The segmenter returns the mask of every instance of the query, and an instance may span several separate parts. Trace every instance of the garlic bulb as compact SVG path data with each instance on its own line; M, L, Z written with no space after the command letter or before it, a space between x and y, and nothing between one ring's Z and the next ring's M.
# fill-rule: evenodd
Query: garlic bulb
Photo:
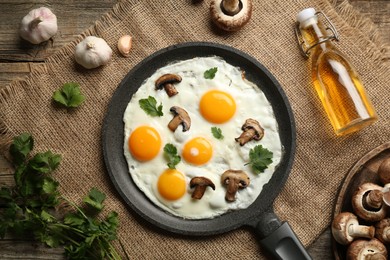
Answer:
M41 7L30 11L22 20L20 26L20 36L24 39L34 44L38 44L48 40L57 33L58 28L57 25L57 20L56 15L53 14L50 9L45 7Z
M112 55L112 51L104 39L93 36L88 36L76 46L75 53L75 59L77 63L88 69L95 68L107 64L110 59Z

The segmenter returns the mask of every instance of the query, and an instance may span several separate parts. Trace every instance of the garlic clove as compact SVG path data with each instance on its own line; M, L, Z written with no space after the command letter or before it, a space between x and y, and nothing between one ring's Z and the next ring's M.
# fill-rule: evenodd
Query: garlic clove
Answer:
M124 57L128 57L130 55L130 51L132 47L132 37L129 35L125 35L119 38L117 46L119 51Z
M58 30L57 21L56 15L49 9L45 7L41 7L36 9L31 10L21 21L19 33L22 38L34 44L38 44L48 40L56 34Z
M88 36L76 46L75 51L75 59L77 63L88 69L92 69L108 63L112 56L112 50L104 39L98 37L92 36Z

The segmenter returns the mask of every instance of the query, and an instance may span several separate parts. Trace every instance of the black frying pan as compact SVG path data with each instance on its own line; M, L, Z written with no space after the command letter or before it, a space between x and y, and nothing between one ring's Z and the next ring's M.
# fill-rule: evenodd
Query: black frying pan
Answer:
M104 160L110 177L118 192L129 206L143 218L153 224L170 232L187 235L207 235L223 233L244 226L252 226L260 237L262 245L277 259L310 259L310 257L291 229L287 222L281 222L273 212L272 203L282 188L288 177L293 161L295 149L295 125L292 112L288 101L279 84L266 68L253 58L239 50L226 46L213 43L198 42L175 45L161 50L153 54L134 67L125 77L115 92L109 105L103 127L102 135ZM156 70L172 62L204 56L220 56L229 63L240 68L245 71L246 78L259 86L272 105L279 127L280 136L284 151L281 161L271 179L264 187L261 193L252 205L246 209L234 211L212 219L196 220L183 219L167 213L156 206L137 188L129 174L127 163L123 155L124 131L123 114L132 95L140 87L144 80L151 76Z

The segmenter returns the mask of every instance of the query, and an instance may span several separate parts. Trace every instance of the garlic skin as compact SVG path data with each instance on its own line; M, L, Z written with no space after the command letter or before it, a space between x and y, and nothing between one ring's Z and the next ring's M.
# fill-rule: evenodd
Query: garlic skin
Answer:
M132 37L129 35L125 35L119 38L117 46L119 51L124 57L128 57L130 55L130 51L132 47Z
M88 36L76 46L75 51L75 59L77 63L88 69L92 69L108 63L111 58L112 54L112 50L109 46L104 39L93 36Z
M21 21L19 33L22 38L34 44L38 44L48 40L57 33L58 28L56 15L49 9L45 7L41 7L36 9L31 10Z

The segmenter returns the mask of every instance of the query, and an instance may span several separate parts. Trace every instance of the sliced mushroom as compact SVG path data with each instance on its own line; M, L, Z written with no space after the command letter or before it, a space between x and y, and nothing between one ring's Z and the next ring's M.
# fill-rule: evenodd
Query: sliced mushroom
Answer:
M383 187L373 183L364 183L357 189L352 197L352 206L356 214L361 218L367 221L378 221L385 218L387 212L387 208L383 200L383 195L382 191Z
M348 212L342 212L337 215L334 219L331 226L332 234L334 238L339 244L346 245L350 244L355 238L373 238L375 233L375 229L373 226L369 226L359 225L358 221L357 216L352 213Z
M209 179L204 177L195 177L191 179L190 183L190 187L191 189L194 188L194 190L192 194L192 198L194 199L198 199L198 200L202 198L204 194L207 187L211 187L214 191L215 190L215 186L213 182Z
M222 174L221 179L223 185L227 186L227 190L226 192L225 199L226 201L231 202L235 201L237 191L240 189L246 188L250 183L250 179L249 177L244 171L240 170L227 170Z
M178 94L178 92L173 84L181 82L182 79L180 75L174 74L164 74L156 80L155 85L155 89L158 90L164 88L169 97L171 97L177 94Z
M390 244L390 218L385 218L375 224L375 237L385 244Z
M188 114L184 109L177 106L174 106L170 108L170 110L174 115L173 119L169 122L168 127L171 131L175 132L175 131L179 125L182 125L183 126L183 130L182 131L184 132L189 130L191 126L191 120Z
M360 239L355 241L350 244L347 250L347 259L352 260L364 260L368 259L377 260L386 260L387 258L387 250L385 246L378 240L374 238L370 240L366 240Z
M251 17L252 13L252 0L212 0L210 6L210 11L211 17L213 22L220 28L227 31L237 31L246 24L247 24Z
M242 126L243 133L237 138L234 139L242 146L244 145L251 140L255 140L258 141L262 139L264 135L264 130L260 125L258 121L250 118L245 121L245 122Z

